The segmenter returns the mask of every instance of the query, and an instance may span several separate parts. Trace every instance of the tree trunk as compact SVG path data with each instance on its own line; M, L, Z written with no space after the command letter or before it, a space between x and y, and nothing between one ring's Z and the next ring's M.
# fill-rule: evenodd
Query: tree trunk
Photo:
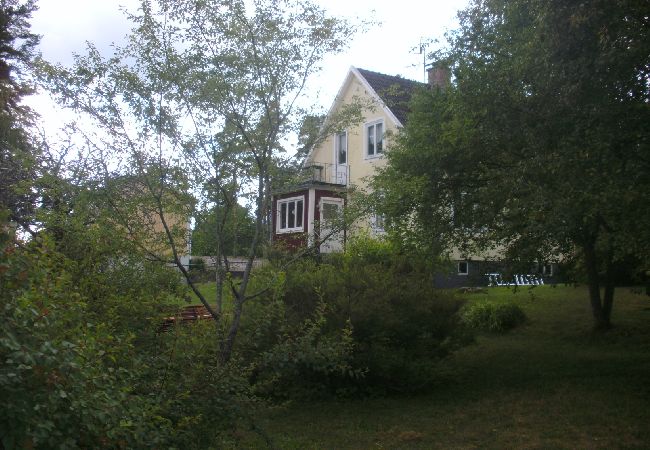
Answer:
M223 298L224 276L224 271L222 258L220 250L218 250L216 258L216 265L215 269L216 275L216 299L215 297L216 305L216 310L220 315L223 310Z
M232 322L225 340L222 341L220 357L221 363L225 364L228 363L231 357L234 345L239 329L243 305L243 301L239 298L235 298L233 301L233 313Z
M598 270L598 263L595 248L595 240L591 239L583 246L584 260L586 268L589 291L590 302L595 323L594 325L596 329L605 329L609 327L609 314L606 316L604 308L601 302L600 287L600 282Z
M606 283L603 301L603 315L604 321L603 325L607 328L611 328L611 314L613 306L614 293L615 289L613 282L610 280Z
M216 311L220 314L222 314L224 273L222 255L223 248L222 244L223 236L223 229L219 220L219 208L215 206L215 216L216 234L215 238L216 246L215 278L216 286L216 296L215 300L216 304ZM224 210L224 215L228 212Z
M611 251L607 256L608 260L606 262L605 287L603 301L603 310L604 324L607 328L611 327L611 315L613 304L614 294L615 290L613 268L614 264L612 258Z
M238 289L233 289L234 300L232 322L227 335L221 346L221 363L227 363L230 359L239 327L244 303L246 299L246 294L258 246L260 241L263 237L264 229L264 217L268 204L268 200L265 195L259 195L257 199L256 212L256 223L254 236L250 246L247 260L243 275L240 283ZM259 166L258 185L258 192L265 193L265 174L268 174L268 168L258 161Z

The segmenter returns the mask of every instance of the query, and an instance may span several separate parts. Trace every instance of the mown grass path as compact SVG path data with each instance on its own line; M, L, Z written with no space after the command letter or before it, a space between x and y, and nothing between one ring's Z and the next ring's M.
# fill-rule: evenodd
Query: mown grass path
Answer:
M630 293L629 289L618 289L613 318L615 328L603 335L591 332L591 317L585 288L543 286L532 290L522 289L515 293L504 288L490 289L487 294L467 294L468 301L480 301L486 298L499 301L516 301L525 311L529 319L527 324L504 335L485 335L477 337L477 342L461 350L442 364L439 373L431 375L436 384L429 393L415 396L291 405L259 420L279 449L393 449L397 448L432 449L514 448L565 449L587 449L650 448L650 297ZM244 439L243 446L262 447L262 443Z

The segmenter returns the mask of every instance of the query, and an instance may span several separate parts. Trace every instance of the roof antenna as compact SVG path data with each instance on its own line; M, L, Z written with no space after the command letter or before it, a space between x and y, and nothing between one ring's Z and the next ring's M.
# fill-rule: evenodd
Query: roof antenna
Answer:
M423 59L423 82L427 82L426 61L426 48L428 44L428 43L421 38L420 37L419 50L419 54L421 54Z
M425 83L427 82L426 49L430 42L421 37L420 40L419 45L410 49L409 54L418 54L422 55L423 73L423 79ZM418 64L412 64L407 67L412 68L416 68Z

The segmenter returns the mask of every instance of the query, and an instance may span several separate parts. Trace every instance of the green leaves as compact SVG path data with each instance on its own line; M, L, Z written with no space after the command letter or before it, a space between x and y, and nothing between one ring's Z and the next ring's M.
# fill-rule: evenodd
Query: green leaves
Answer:
M159 412L152 398L133 394L136 387L147 385L137 378L145 374L151 348L147 346L147 317L155 313L149 302L160 288L160 284L143 295L145 288L128 290L104 277L109 269L103 267L104 275L92 270L85 271L59 253L45 233L19 247L9 243L3 230L0 263L7 269L0 274L0 393L4 402L0 417L3 446L10 448L27 445L39 448L66 448L116 446L140 447L151 439L145 435L152 432L153 416ZM122 417L138 423L138 430L121 429L117 422ZM169 428L160 428L156 422L157 442L168 438ZM140 349L134 353L135 329L138 334ZM143 276L138 282L147 285Z
M485 300L468 302L459 313L462 323L467 326L474 329L487 332L500 333L504 333L512 329L525 322L527 318L521 307L514 303L501 303Z
M460 14L460 28L451 34L445 57L452 65L456 84L437 99L434 92L422 92L413 99L412 113L396 150L389 154L390 166L378 180L378 185L387 185L392 192L414 192L412 202L398 194L387 194L399 208L386 210L397 222L406 214L409 220L402 220L401 229L428 232L448 247L471 244L468 252L509 242L518 244L504 249L514 254L524 251L523 245L538 258L574 253L589 234L621 256L633 245L648 246L647 233L639 233L634 223L650 223L647 209L634 206L648 203L648 165L650 122L648 75L648 27L630 28L631 23L647 23L648 9L633 1L617 2L593 1L574 4L529 0L497 1L475 2ZM417 237L427 243L426 235Z

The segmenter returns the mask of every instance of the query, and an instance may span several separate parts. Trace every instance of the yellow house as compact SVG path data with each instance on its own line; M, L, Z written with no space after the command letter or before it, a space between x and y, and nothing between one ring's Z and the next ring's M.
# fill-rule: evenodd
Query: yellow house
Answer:
M303 183L274 193L272 218L273 240L291 247L297 247L320 241L319 250L323 253L339 251L343 249L346 231L339 232L327 239L330 229L328 223L339 215L346 201L346 193L352 188L368 191L367 179L380 167L386 164L385 153L390 145L390 136L398 131L405 123L410 98L414 90L425 85L399 76L391 76L351 66L327 115L323 129L327 129L336 116L348 105L359 105L361 118L343 128L333 127L333 131L312 148L304 163L311 177ZM373 216L356 226L368 229L374 234L383 234L383 222L379 216Z
M390 76L367 70L351 67L327 116L332 116L344 105L358 102L362 107L362 121L327 137L308 154L305 165L332 165L335 169L331 174L339 176L338 181L345 181L347 185L362 188L366 186L365 179L374 174L377 168L386 165L384 155L390 144L388 136L398 131L405 123L408 110L408 103L414 90L424 84L396 76Z
M107 198L114 197L113 206L116 222L126 233L129 239L136 243L150 257L173 262L173 252L167 232L171 233L176 252L181 261L185 265L189 264L190 246L190 215L194 201L192 197L181 190L175 190L167 186L164 192L150 189L139 179L127 176L113 177L107 181L109 193ZM159 205L162 209L162 219L158 209Z
M350 189L368 191L368 180L378 169L386 164L385 153L390 150L391 139L406 123L410 98L416 89L426 88L428 84L358 68L351 67L325 119L323 130L328 128L345 106L360 105L361 119L344 127L334 126L329 134L310 150L303 165L309 172L309 179L300 184L274 192L272 208L272 240L291 248L316 245L322 254L343 250L348 230L337 231L330 224L340 215ZM499 257L498 251L481 256L460 254L457 250L451 249L448 255L453 267L448 273L442 274L436 282L442 286L465 286L487 284L490 273L499 270L493 264ZM355 223L355 228L366 229L371 235L380 235L384 232L382 216L370 214L368 218ZM434 66L429 71L429 86L446 87L450 81L450 71L442 66ZM519 284L525 284L522 279Z

